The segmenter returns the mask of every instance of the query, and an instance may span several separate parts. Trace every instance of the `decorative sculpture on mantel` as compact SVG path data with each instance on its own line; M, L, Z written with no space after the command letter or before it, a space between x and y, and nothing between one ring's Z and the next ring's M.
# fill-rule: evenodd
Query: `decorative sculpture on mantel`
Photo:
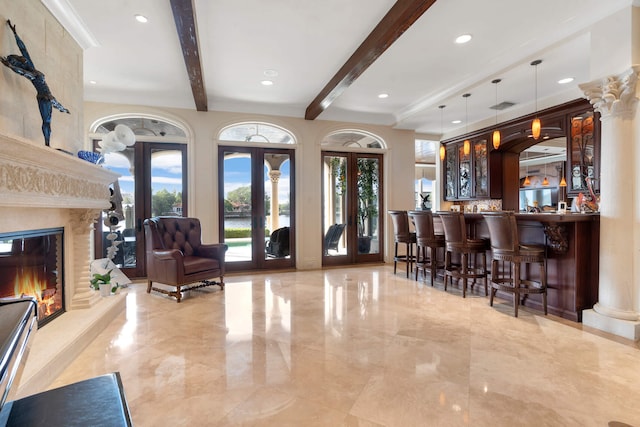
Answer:
M45 75L36 69L32 61L25 45L16 32L16 26L11 24L10 20L7 20L7 24L13 32L22 56L16 55L9 55L5 57L0 56L0 62L18 74L23 76L31 81L37 91L37 99L40 112L42 119L42 129L44 136L46 146L49 146L51 130L52 106L64 113L69 113L69 110L60 104L52 94L45 80Z

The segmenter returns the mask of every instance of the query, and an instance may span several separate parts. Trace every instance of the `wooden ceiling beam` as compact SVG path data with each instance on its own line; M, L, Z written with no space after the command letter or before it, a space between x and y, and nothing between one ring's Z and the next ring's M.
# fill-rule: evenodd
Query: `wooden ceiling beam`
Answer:
M425 12L434 4L436 0L398 0L391 8L379 23L336 74L309 105L305 112L305 119L314 120L343 92L389 47Z
M197 32L193 0L170 0L173 15L190 83L197 111L208 111L206 90L204 84L198 44L198 36Z

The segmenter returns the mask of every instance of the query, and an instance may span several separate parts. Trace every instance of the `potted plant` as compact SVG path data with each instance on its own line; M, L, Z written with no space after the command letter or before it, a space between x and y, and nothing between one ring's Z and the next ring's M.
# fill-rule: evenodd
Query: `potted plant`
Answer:
M107 296L117 291L118 285L111 283L111 272L114 270L110 270L104 274L94 273L93 277L90 282L91 286L94 290L99 290L102 296Z

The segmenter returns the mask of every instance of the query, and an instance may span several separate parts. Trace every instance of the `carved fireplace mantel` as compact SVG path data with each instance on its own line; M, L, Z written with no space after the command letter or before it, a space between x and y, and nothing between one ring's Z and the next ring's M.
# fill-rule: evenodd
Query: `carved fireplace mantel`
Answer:
M25 140L0 135L0 215L3 219L0 232L11 232L55 226L65 228L65 300L67 309L86 308L92 305L99 297L89 290L89 263L91 259L91 232L95 221L102 209L109 207L109 186L120 175L61 151Z

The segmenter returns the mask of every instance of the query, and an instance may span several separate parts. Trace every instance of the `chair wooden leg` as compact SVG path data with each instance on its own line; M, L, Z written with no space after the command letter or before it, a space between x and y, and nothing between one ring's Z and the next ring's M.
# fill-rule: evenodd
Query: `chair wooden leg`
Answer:
M469 263L468 254L466 253L462 253L461 256L461 274L466 275L468 271L468 261ZM468 282L468 280L466 276L464 276L462 281L463 293L463 298L467 297L466 296L466 290Z
M540 264L541 270L541 286L544 290L542 294L543 302L544 314L546 315L548 314L547 309L547 287L546 266L544 261Z
M518 316L518 310L520 303L520 263L515 263L514 270L513 284L514 284L514 312L516 319Z
M147 291L147 293L150 293L152 289L152 281L150 280L148 280Z
M398 242L395 242L394 259L394 274L396 274L397 268L398 247Z

